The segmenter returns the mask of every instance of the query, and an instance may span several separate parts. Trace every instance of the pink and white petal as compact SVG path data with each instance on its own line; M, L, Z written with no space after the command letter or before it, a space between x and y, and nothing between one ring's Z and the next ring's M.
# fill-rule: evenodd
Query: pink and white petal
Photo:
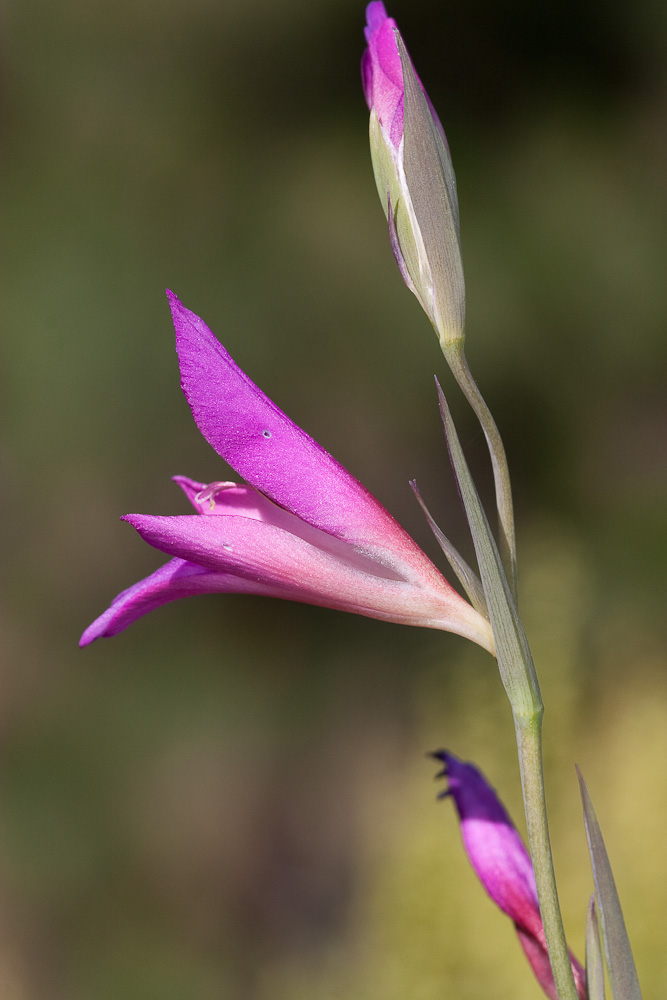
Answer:
M235 515L271 524L301 538L317 548L329 553L365 572L388 579L404 580L405 576L361 553L346 542L316 528L275 504L252 487L244 484L226 483L214 483L207 486L177 475L174 480L180 485L198 512L207 515Z
M287 417L241 370L202 320L184 307L173 293L168 292L176 333L176 343L181 371L181 384L200 431L221 456L247 481L282 507L323 531L351 543L375 558L381 554L382 561L401 574L421 579L439 577L437 570L385 508L339 463L314 440Z
M261 584L250 580L236 578L228 574L212 571L179 558L174 558L150 575L117 595L108 609L93 622L82 634L79 644L82 648L100 637L110 637L123 630L140 617L165 604L178 599L208 593L235 593L272 594L269 590Z
M379 576L360 569L354 560L348 561L314 546L304 539L270 523L232 515L224 517L127 515L124 519L131 523L147 542L160 550L218 573L224 573L262 585L268 592L288 599L345 610L380 619L452 631L471 639L492 651L489 623L463 600L463 612L450 598L451 588L422 588L411 583Z

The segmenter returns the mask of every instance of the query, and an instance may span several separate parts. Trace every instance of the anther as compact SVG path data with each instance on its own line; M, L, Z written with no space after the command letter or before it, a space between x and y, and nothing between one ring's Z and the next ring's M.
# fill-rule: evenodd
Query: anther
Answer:
M218 481L210 484L196 494L194 498L196 503L205 503L208 499L210 510L213 511L215 507L215 497L222 492L237 485L236 483L229 481Z

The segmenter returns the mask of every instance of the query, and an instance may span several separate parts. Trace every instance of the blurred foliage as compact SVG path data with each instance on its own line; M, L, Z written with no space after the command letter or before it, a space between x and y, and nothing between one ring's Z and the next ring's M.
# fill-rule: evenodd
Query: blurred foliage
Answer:
M466 863L450 804L436 804L426 751L442 744L483 766L521 826L521 805L508 710L490 658L456 638L253 597L201 598L161 609L116 638L79 653L77 636L118 591L158 566L160 557L117 520L127 510L174 514L186 508L168 476L181 472L206 482L226 477L217 457L198 435L180 393L163 287L169 286L206 319L252 378L368 485L441 564L406 482L415 475L440 524L469 552L439 430L431 374L444 374L435 338L395 270L369 165L366 112L358 81L363 5L346 0L96 0L10 0L5 9L4 112L5 324L4 389L5 546L3 867L6 911L0 973L7 1000L248 1000L537 997L510 924L488 902ZM557 867L571 944L581 955L590 882L573 763L584 771L604 830L647 998L667 992L663 936L667 897L667 678L665 668L667 237L667 6L659 1L397 3L391 8L447 130L458 175L469 304L469 358L506 439L518 500L522 602L546 702L547 775ZM488 496L489 475L481 435L447 382L467 453Z

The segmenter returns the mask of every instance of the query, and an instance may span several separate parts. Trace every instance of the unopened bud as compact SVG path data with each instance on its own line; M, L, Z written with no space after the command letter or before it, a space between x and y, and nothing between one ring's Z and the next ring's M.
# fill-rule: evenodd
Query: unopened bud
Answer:
M370 112L370 147L375 179L389 225L390 243L405 282L417 298L431 321L443 346L462 340L464 335L465 293L460 244L458 205L455 176L443 128L417 76L394 20L387 16L383 2L368 4L365 34L368 45L362 60L362 81Z

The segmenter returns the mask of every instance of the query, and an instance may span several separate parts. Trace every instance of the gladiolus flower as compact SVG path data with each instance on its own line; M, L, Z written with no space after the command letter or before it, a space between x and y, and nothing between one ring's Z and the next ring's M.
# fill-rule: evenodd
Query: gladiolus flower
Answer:
M197 513L180 516L125 515L145 541L173 557L166 565L119 595L110 606L83 634L81 644L116 634L145 613L178 598L211 592L244 593L271 596L349 611L378 619L451 631L468 638L493 652L491 625L453 589L417 545L385 509L346 469L284 414L234 362L203 321L168 292L174 324L182 387L200 432L247 483L219 482L204 484L182 477L175 477Z
M507 812L493 789L474 765L463 762L446 750L439 750L432 755L445 765L437 777L446 776L449 787L440 797L451 796L459 814L463 844L472 866L491 899L513 921L521 944L540 986L550 1000L558 1000L548 955L531 859ZM587 1000L585 972L575 957L570 953L575 983L580 1000Z
M390 244L403 278L426 312L444 346L462 340L465 314L465 293L460 244L458 203L455 176L444 130L414 70L394 20L388 17L383 2L372 2L367 6L365 35L368 46L362 58L362 83L370 114L370 145L376 185L389 225Z

